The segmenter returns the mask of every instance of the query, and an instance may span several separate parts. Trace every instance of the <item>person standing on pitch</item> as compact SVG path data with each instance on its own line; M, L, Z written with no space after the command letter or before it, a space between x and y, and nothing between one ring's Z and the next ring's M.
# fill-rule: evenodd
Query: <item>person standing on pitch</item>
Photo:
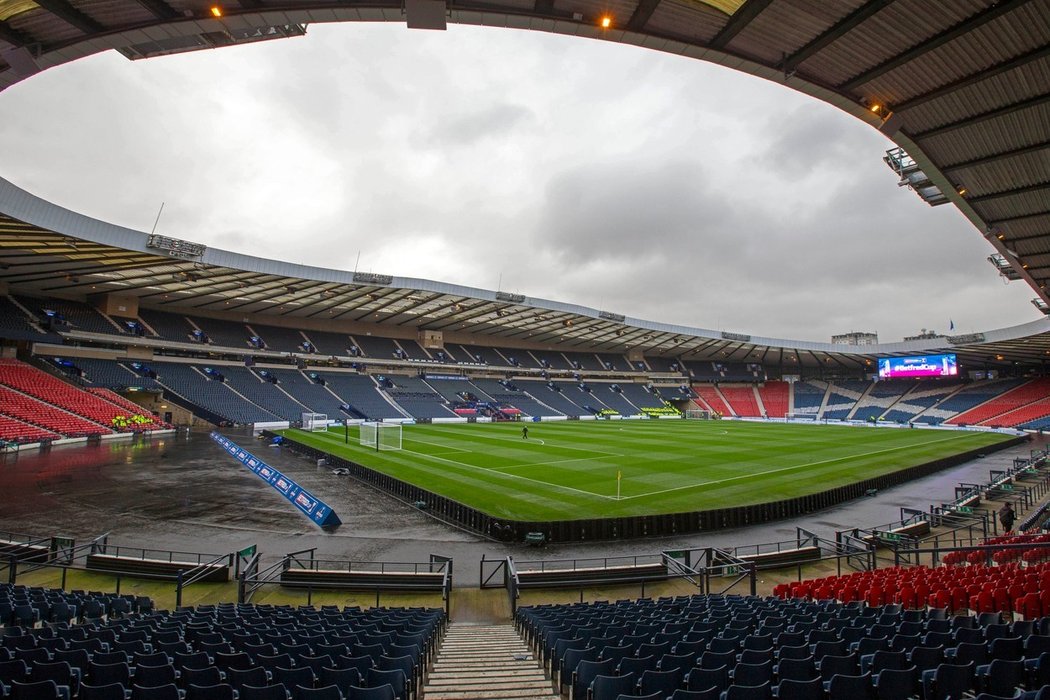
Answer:
M1015 513L1010 503L1006 502L999 511L999 518L1005 532L1009 532L1012 531L1015 518Z
M523 425L522 430L522 439L528 439L528 427Z

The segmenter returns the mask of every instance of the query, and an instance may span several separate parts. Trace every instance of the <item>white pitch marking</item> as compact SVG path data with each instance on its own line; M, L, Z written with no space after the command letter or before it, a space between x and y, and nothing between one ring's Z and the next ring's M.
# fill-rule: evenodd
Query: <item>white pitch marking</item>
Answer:
M544 466L567 463L582 461L591 461L591 458L574 458L572 459L568 459L534 463L535 462L526 463L522 463L502 466L489 469L491 471L500 471L507 469L536 466Z
M584 448L573 447L565 445L561 445L551 444L558 449L581 451L587 452L591 454L619 457L624 457L625 455L618 453L614 453ZM519 438L503 438L492 436L484 436L483 440L498 440L506 442L512 442L520 444L528 442L539 442L545 446L545 441L538 439L530 439L526 441Z
M677 487L630 496L623 497L622 500L663 494L675 491L710 485L719 484L782 472L816 466L823 464L837 462L859 457L863 457L942 442L959 439L961 435L912 445L906 445L842 457L758 472L717 480Z
M502 475L511 478L519 479L541 484L553 488L576 492L584 495L609 500L615 500L614 496L607 496L566 486L518 475L499 472ZM406 449L402 452L407 452L419 455L426 458L434 459L458 465L466 468L490 472L495 470L440 457L434 457L429 454Z

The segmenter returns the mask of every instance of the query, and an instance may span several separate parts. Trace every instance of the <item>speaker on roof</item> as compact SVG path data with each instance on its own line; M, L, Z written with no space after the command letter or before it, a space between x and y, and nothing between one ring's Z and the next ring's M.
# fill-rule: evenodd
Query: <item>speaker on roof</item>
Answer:
M36 74L42 70L32 52L28 48L21 47L10 49L0 53L0 57L8 64L13 72L22 78L26 78Z
M901 127L903 119L898 113L891 113L883 122L879 127L879 131L886 135L891 137L897 133Z
M447 30L446 4L444 0L405 0L405 7L406 23L408 28L416 29Z

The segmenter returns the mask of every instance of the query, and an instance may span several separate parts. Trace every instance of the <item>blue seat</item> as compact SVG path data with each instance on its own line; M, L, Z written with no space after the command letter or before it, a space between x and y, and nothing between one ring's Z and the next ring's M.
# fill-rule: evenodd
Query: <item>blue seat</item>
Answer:
M335 685L345 695L349 686L363 686L364 679L358 670L353 668L340 669L334 668L322 668L319 680L319 685L324 686Z
M235 700L235 691L229 684L221 683L209 685L200 685L191 683L187 685L185 700Z
M396 700L397 696L394 689L391 685L383 685L376 687L359 687L353 686L348 689L346 700Z
M870 672L857 675L837 674L833 676L826 686L829 700L874 700L875 696Z
M336 686L333 685L320 688L297 686L293 689L292 694L293 700L343 700L343 694Z
M118 683L99 686L82 683L79 690L78 700L125 700L129 694L125 687Z
M816 677L809 680L783 679L774 690L774 695L783 700L825 700L825 692L823 684L820 678Z
M642 695L649 695L655 693L662 693L661 697L665 697L671 694L682 685L684 670L679 667L671 670L661 671L654 671L648 670L643 673L638 684L638 692Z
M720 700L721 696L722 690L718 688L712 687L705 690L696 691L690 690L678 689L670 696L669 700Z
M162 666L143 666L136 668L134 676L134 685L146 688L153 688L177 683L178 677L175 667L170 664Z
M64 696L57 684L52 680L41 680L24 682L12 681L10 685L10 700L69 700L68 687Z
M372 669L366 681L367 686L372 687L377 687L388 685L392 687L397 698L407 698L406 687L407 689L407 680L403 672L397 669L386 671L378 669Z
M637 678L633 673L620 676L599 675L595 676L590 686L590 693L582 696L574 696L572 700L583 700L583 698L590 698L590 700L613 700L623 694L634 694L636 686Z
M721 700L773 700L772 683L768 681L758 686L754 686L731 684L721 695Z
M730 673L730 679L733 685L754 686L759 686L767 683L771 683L773 679L773 665L770 660L762 664L754 664L738 663Z
M913 666L901 669L885 668L880 671L873 681L878 700L906 700L916 695L919 689L919 679L918 670Z
M273 685L265 686L244 685L239 690L239 700L290 700L290 696L283 684L278 683Z
M976 674L977 680L982 690L991 694L1006 696L1012 695L1024 683L1024 663L1018 660L994 659L989 665L976 668Z
M132 686L131 700L182 700L182 697L176 685L171 684L154 687L144 687L136 684Z
M728 666L722 666L714 669L709 669L697 667L692 669L687 673L686 680L686 689L693 691L705 691L711 688L715 688L720 692L729 687L729 671Z
M631 673L639 676L647 670L657 670L658 658L651 656L641 658L633 657L623 658L617 668L617 673L622 676Z
M816 665L821 677L827 685L835 675L853 676L859 674L859 659L855 653L851 655L835 656L830 655L817 660Z
M922 672L922 682L925 700L948 700L948 698L959 698L974 689L975 671L975 664L971 662L964 665L959 665L943 663L939 665L935 669Z

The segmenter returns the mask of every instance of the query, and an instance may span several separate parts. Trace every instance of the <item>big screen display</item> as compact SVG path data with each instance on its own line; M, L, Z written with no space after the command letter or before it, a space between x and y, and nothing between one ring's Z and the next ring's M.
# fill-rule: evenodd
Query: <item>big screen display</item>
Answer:
M958 376L957 357L954 353L933 355L905 357L883 358L879 360L879 370L879 379L904 378Z

